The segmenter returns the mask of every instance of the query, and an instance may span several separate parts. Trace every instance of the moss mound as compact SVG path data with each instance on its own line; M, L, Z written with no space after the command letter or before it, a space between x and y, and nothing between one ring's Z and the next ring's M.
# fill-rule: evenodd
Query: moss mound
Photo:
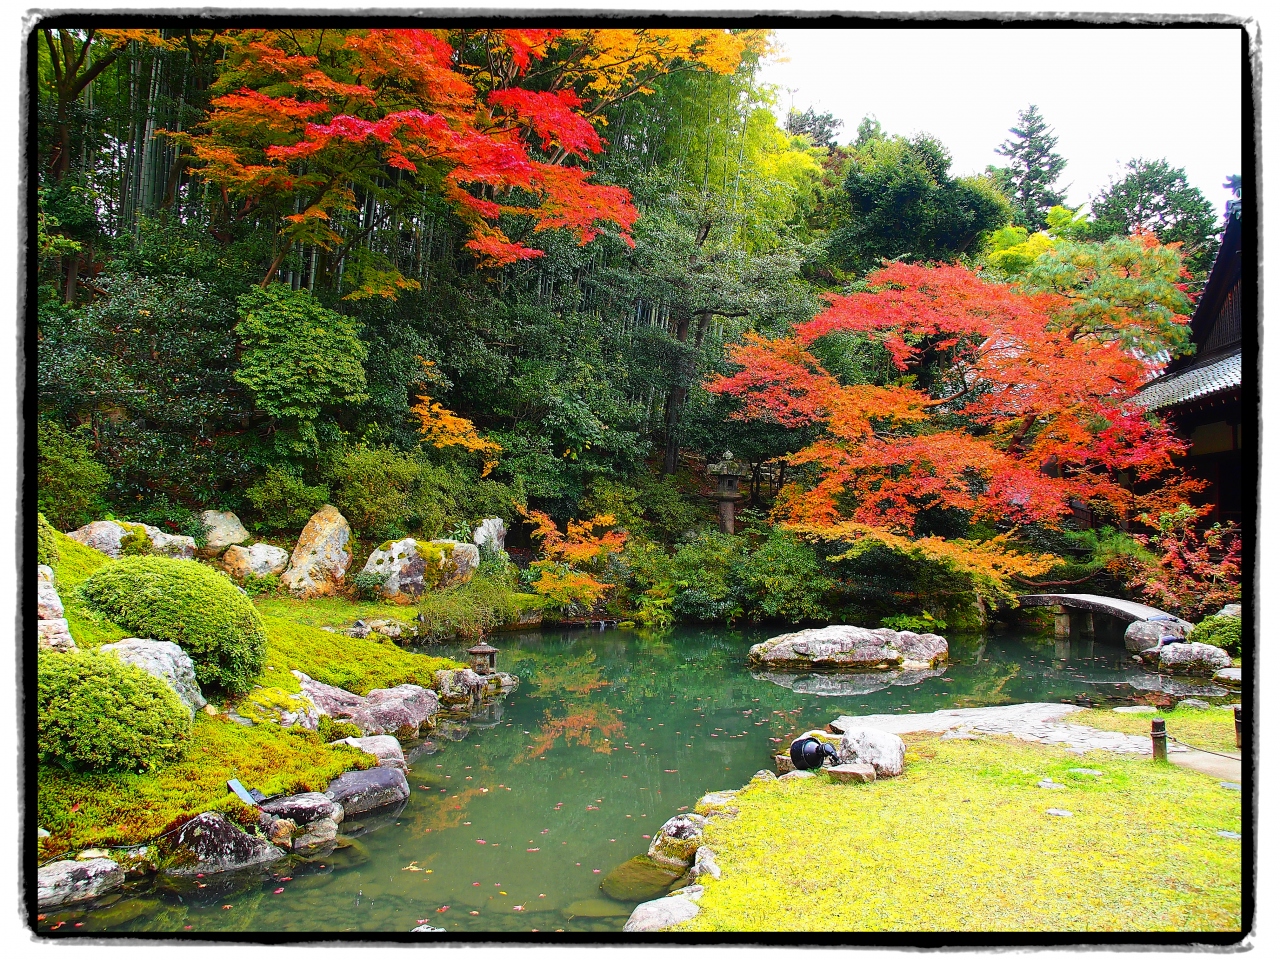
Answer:
M38 749L40 762L71 770L98 771L146 771L177 755L190 729L189 711L166 684L135 665L126 664L110 654L40 652L38 659Z
M56 539L56 532L42 512L37 515L37 564L52 566L59 561L60 556Z
M82 584L81 594L91 605L115 623L144 637L175 642L192 658L199 683L231 693L247 693L264 664L266 636L262 621L248 598L242 595L225 575L192 561L149 556L124 558L98 570Z

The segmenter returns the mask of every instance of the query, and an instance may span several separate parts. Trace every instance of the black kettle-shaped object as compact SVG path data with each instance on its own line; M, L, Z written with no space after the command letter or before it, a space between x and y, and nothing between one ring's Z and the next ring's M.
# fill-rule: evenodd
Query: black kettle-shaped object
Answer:
M789 753L795 770L807 770L820 768L826 759L830 758L833 764L838 763L838 756L836 750L830 744L822 742L813 737L800 737L791 743Z

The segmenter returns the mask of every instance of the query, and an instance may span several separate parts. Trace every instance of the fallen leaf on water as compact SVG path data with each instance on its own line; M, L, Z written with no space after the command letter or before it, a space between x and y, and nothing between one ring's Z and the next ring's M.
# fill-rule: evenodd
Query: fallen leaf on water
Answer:
M416 861L412 861L408 866L402 868L402 872L405 871L421 872L422 868L418 866Z
M642 838L645 839L651 839L651 836L649 835L642 835Z
M479 916L480 912L476 910L472 910L471 912L470 910L470 915L475 916Z
M437 913L441 913L446 912L449 908L448 904L437 908Z
M549 832L549 829L543 829L541 832L541 834L545 834Z
M526 852L539 852L541 848L535 847L531 847L533 848L527 848Z
M520 912L524 911L525 907L521 904L518 904L513 907L514 911Z
M281 887L276 889L272 892L275 894L279 894L283 893L285 888Z
M224 905L223 905L222 909L227 910L232 909L232 905L228 904Z
M505 896L509 894L505 891L500 891L500 895L504 895Z
M592 870L593 874L598 874L602 871L599 869L594 869Z
M487 841L483 839L477 839L475 843L483 845L487 843Z
M662 772L667 773L676 773L679 772L675 769L666 769Z
M473 886L479 886L482 884L478 881L472 883Z

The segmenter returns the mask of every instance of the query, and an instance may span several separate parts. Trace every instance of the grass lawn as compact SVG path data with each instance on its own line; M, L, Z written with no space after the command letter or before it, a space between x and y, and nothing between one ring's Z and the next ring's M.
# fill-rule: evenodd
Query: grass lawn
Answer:
M1088 726L1097 729L1146 736L1150 736L1152 719L1165 719L1168 735L1192 745L1214 751L1238 755L1235 738L1234 712L1216 706L1207 710L1179 706L1173 710L1149 714L1128 714L1105 710L1088 710L1068 715L1063 722Z
M865 785L833 783L828 777L752 784L738 797L739 816L712 819L705 835L724 873L722 881L707 881L698 916L674 929L679 932L776 931L1233 931L1241 928L1241 841L1218 836L1219 829L1241 833L1240 793L1219 788L1215 779L1177 767L1095 752L1084 758L1007 738L967 741L908 736L907 768L901 777ZM1068 788L1048 791L1035 786L1045 776ZM1102 771L1101 777L1069 773L1080 766ZM1048 815L1049 807L1069 810L1071 818Z

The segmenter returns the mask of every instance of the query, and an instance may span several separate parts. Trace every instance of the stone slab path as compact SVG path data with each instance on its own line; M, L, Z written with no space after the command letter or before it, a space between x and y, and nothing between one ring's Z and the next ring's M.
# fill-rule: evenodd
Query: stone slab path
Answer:
M1079 706L1057 703L1029 703L1004 706L943 710L922 714L869 715L856 717L842 715L829 725L838 732L856 726L871 727L898 734L929 732L955 736L975 734L998 734L1011 735L1023 741L1063 745L1068 752L1082 754L1090 750L1104 750L1121 754L1152 754L1150 737L1098 730L1086 726L1062 722L1068 716L1082 710ZM1170 742L1168 754L1188 753L1187 748Z

